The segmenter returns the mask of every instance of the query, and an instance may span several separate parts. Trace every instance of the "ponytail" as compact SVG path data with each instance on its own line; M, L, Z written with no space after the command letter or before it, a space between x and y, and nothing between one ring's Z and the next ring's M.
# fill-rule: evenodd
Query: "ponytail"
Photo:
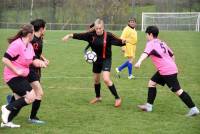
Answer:
M8 43L10 44L11 43L15 40L21 37L22 37L22 30L18 31L18 32L15 36L8 38Z
M33 26L31 24L27 24L23 26L22 26L20 30L19 30L15 36L8 38L8 42L9 44L13 42L15 40L19 38L25 37L26 36L30 33L33 33Z

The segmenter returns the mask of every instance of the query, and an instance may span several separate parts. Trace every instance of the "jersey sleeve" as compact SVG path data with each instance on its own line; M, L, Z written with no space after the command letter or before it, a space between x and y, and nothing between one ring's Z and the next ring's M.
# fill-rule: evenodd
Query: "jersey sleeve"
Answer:
M122 42L122 39L118 38L118 37L111 33L108 33L107 38L108 36L109 42L111 45L119 46L123 46L126 44Z
M73 35L73 39L75 39L87 41L89 42L91 34L91 32L85 32L83 33L74 33Z
M151 44L149 43L147 43L145 48L144 53L145 53L149 56L151 53L153 49Z
M6 52L10 57L11 55L11 58L17 57L20 53L20 48L19 43L13 42L15 43L11 43L8 48Z

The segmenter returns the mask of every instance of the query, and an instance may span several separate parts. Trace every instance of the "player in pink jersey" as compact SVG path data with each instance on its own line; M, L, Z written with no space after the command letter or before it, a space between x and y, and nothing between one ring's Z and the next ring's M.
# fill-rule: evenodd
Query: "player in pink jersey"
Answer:
M30 24L28 24L23 26L15 36L8 39L9 44L10 44L2 59L2 60L5 65L4 71L3 74L4 76L4 80L8 85L11 89L15 97L15 99L8 104L1 107L2 113L2 120L1 127L20 127L20 125L15 125L17 124L12 123L13 118L18 114L21 108L27 105L32 103L35 99L36 95L29 82L30 79L32 79L33 72L29 70L29 65L32 64L35 66L40 67L46 67L45 63L39 59L35 59L35 54L31 43L30 42L33 38L33 26Z
M156 97L156 93L157 93L156 89L156 85L158 84L164 86L166 83L173 93L174 92L177 96L181 97L180 98L187 106L190 109L187 115L188 116L193 116L199 114L199 109L196 107L191 98L187 92L183 91L180 86L177 77L178 70L176 65L175 62L175 58L173 53L171 49L163 42L157 38L159 33L159 29L155 26L148 26L146 30L146 37L148 41L146 45L146 47L143 54L141 55L139 59L135 65L136 68L140 68L141 63L149 56L151 59L157 70L157 71L152 77L148 84L148 92L147 103L143 105L138 105L139 108L144 111L151 112L152 110L153 104Z

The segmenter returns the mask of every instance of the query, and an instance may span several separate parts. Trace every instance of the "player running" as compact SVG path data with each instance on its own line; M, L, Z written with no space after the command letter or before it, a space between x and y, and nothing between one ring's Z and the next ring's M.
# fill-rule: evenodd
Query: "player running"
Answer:
M166 84L171 90L173 92L178 96L180 97L180 98L187 106L190 109L187 115L188 116L193 116L199 114L199 109L196 107L188 93L186 92L180 87L179 82L177 77L178 71L177 67L175 63L175 59L174 55L172 51L167 45L166 43L157 38L159 33L159 29L155 26L148 26L146 30L146 37L148 41L146 45L146 47L143 54L141 55L139 59L135 65L136 69L140 67L142 62L149 56L156 67L157 71L152 77L148 84L148 92L147 103L143 105L139 105L138 107L142 110L144 111L151 112L153 108L153 104L156 97L157 90L156 89L156 85L158 84L163 86Z

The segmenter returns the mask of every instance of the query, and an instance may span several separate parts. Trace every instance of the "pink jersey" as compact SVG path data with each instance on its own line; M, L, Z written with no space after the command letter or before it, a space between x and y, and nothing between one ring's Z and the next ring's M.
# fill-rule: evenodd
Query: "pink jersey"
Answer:
M35 55L32 45L30 43L26 46L23 42L21 38L18 38L10 44L6 52L8 54L14 59L10 61L12 62L12 64L17 68L23 70L23 75L24 77L28 76L29 72L29 66L32 62ZM5 82L7 82L11 79L18 76L17 74L16 74L10 69L6 66L5 65L4 72L4 78Z
M178 70L176 65L173 59L172 60L173 53L171 49L163 42L158 39L154 39L148 42L147 41L146 47L144 51L144 53L147 53L151 58L154 64L161 75L169 75L173 74L178 73Z

